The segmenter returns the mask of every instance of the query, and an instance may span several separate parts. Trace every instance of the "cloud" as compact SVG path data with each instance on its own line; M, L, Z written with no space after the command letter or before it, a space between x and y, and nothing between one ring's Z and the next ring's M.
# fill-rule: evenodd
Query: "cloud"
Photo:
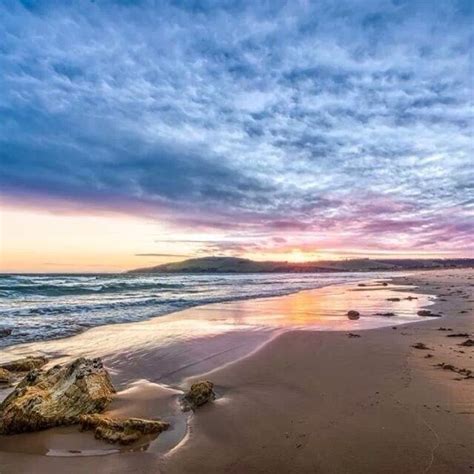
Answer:
M472 209L463 204L473 199L474 169L472 151L472 58L470 54L473 15L472 2L455 0L436 3L380 0L328 2L173 2L144 0L137 2L110 1L100 2L4 2L0 8L0 31L3 39L0 49L0 186L2 194L15 202L106 210L168 220L188 230L209 230L225 234L238 231L244 238L256 233L266 234L269 246L273 237L317 244L325 233L344 242L356 239L364 246L381 247L473 249L469 236L474 230Z

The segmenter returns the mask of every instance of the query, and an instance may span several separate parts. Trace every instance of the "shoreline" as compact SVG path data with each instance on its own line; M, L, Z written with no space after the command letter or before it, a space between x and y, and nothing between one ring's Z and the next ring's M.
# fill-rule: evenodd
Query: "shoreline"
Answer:
M419 322L420 317L414 316L408 321L392 318L379 318L375 324L366 315L358 321L348 321L346 314L354 305L368 305L368 312L375 312L370 302L364 303L362 295L354 294L353 302L346 301L352 291L365 293L383 289L385 298L377 293L379 307L387 307L392 304L384 301L398 292L405 292L405 288L398 284L385 288L380 287L380 277L367 279L333 283L315 288L299 290L283 294L235 299L198 305L139 321L107 324L88 328L82 332L61 338L28 342L0 348L0 363L8 362L16 358L32 355L40 355L49 358L51 363L62 363L75 357L101 357L109 368L127 372L129 368L123 366L122 355L126 353L127 359L135 355L143 358L143 353L148 350L154 358L162 356L155 351L161 346L186 346L192 351L194 345L198 353L196 358L189 356L184 365L194 366L202 355L202 348L196 346L209 345L208 354L216 359L213 369L235 361L257 350L280 333L301 327L311 330L346 331L368 329L371 323L376 327L398 325L407 322ZM176 385L166 377L176 371L179 360L168 365L169 372L162 371L159 378L153 378L153 382ZM428 296L427 300L413 302L403 311L415 314L418 309L432 304ZM208 372L210 367L205 367L194 373L185 374L181 379ZM121 380L116 377L115 381L121 387L135 380L128 378ZM315 306L311 298L323 300ZM223 362L219 360L219 354L227 354ZM269 312L278 316L268 319ZM228 351L229 345L236 350ZM318 325L318 316L323 316ZM149 374L143 373L144 379Z
M347 365L363 359L367 365L367 351L373 351L366 344L379 339L384 341L382 356L386 363L398 357L408 341L425 329L414 329L453 323L449 315L441 319L421 321L416 325L406 324L399 325L397 333L390 327L370 330L355 329L361 332L361 338L348 338L345 329L338 331L315 331L310 329L286 330L242 357L200 374L197 378L210 377L216 384L220 398L211 406L204 407L189 419L189 425L186 436L165 454L157 447L165 438L158 438L155 448L150 448L147 453L132 453L107 456L101 460L106 463L111 472L156 472L160 465L160 472L225 472L235 465L242 469L263 469L267 466L278 467L267 455L271 452L275 459L280 459L280 451L290 454L305 447L301 442L288 448L285 440L293 439L290 422L285 431L279 432L281 422L267 416L267 404L276 409L280 399L286 402L287 409L294 410L293 418L314 412L315 400L308 405L307 396L313 391L317 399L322 386L309 380L302 384L299 379L293 380L293 372L287 373L289 364L295 359L291 369L303 379L314 376L315 371L321 379L321 385L330 390L332 384L341 389L332 372L344 373L352 382L351 388L355 389L354 396L361 391L361 401L366 400L362 395L360 384L351 372L357 372L357 364L347 373ZM27 465L31 456L47 470L56 466L64 466L64 459L33 455L25 455L25 459L20 462L16 454L2 452L0 456L0 468L5 457L18 472ZM141 390L157 392L143 402L136 402L136 411L119 408L118 413L141 417L146 410L153 412L159 387L152 383L142 383ZM254 448L259 444L245 426L235 425L236 417L243 420L259 420L263 417L266 421L257 423L256 431L262 439L274 440L257 453ZM285 466L289 469L279 472L313 472L307 464L286 464L280 460L279 466ZM99 461L93 456L74 461L81 465L76 472L86 472ZM346 388L341 392L337 391L333 394L336 400L353 406ZM416 282L420 277L416 275L395 278L392 283ZM416 288L417 293L433 294L435 286ZM180 386L188 384L197 379L195 374L183 378ZM387 366L383 364L376 372L379 377L385 378ZM140 363L159 364L160 359L140 359ZM345 405L338 406L335 410L325 410L329 413L346 412ZM380 385L382 381L370 378L371 388ZM433 307L444 311L443 302L438 300ZM255 456L252 461L245 459L247 455L244 447ZM235 436L227 433L229 425L236 430ZM424 370L423 363L421 368L409 366L411 371ZM437 369L435 376L437 380L444 371ZM128 403L139 395L140 390L136 391ZM343 360L352 354L357 360ZM178 395L175 391L170 399L175 400ZM395 346L388 352L388 347L394 342ZM283 437L283 445L279 436L275 437L275 432ZM295 388L288 392L288 383ZM438 472L469 472L460 470ZM320 365L326 359L327 367ZM457 382L466 385L472 381ZM201 467L196 470L191 467L197 465ZM293 470L293 466L298 466L299 471ZM314 426L318 426L317 420L313 420ZM231 446L235 454L228 451ZM364 472L354 469L350 472ZM472 325L472 318L467 320Z
M320 282L315 286L292 288L281 290L272 294L245 295L235 296L226 296L219 298L215 298L210 301L200 301L190 302L182 307L171 309L160 314L157 309L157 313L148 315L136 320L126 321L117 320L93 325L84 326L74 332L43 339L26 340L5 345L0 344L0 360L2 351L21 345L45 343L74 337L95 328L107 326L132 324L163 317L172 316L181 312L209 305L270 298L276 298L293 295L300 292L316 290L330 286L343 285L379 279L391 278L392 276L403 275L407 273L406 271L396 271L387 270L383 271L352 272L308 273L299 274L287 273L286 275L324 276L341 276L353 275L355 279L336 282ZM252 274L253 273L237 274L228 273L226 274L211 274L217 276L262 275L262 273ZM285 275L285 273L271 273L266 275ZM33 276L47 276L48 274L30 274ZM197 273L189 275L193 276L206 275ZM378 274L390 273L390 276L382 275ZM99 276L108 274L89 274ZM61 276L61 274L54 274L51 276ZM176 274L166 274L170 276L176 276ZM6 274L6 276L10 276L14 274ZM4 342L1 337L0 343ZM78 275L72 274L69 276L76 276ZM143 274L145 277L150 275ZM113 274L119 276L122 274ZM159 282L155 283L159 286Z

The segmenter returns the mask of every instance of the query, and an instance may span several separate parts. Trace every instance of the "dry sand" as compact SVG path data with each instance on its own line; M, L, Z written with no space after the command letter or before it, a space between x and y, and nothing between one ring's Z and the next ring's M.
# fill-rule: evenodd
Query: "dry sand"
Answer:
M431 310L445 314L444 318L430 318L418 323L357 332L361 337L348 337L347 332L334 332L299 330L284 332L251 355L205 375L216 384L219 398L190 417L187 437L170 452L152 447L160 445L161 436L147 451L85 457L50 457L31 452L0 452L0 473L62 472L75 473L267 473L474 473L474 379L460 379L460 375L434 366L444 361L460 368L474 369L474 348L458 346L465 338L447 338L449 333L474 332L474 271L452 271L420 273L398 279L397 283L412 283L419 286L418 292L441 295ZM167 399L166 390L156 385L144 383L142 387L137 385L122 393L112 408L119 413L149 416L157 398ZM176 421L176 440L181 432L182 420L177 413L169 413ZM33 445L30 437L17 436L16 443ZM417 342L424 342L432 350L421 350L411 347ZM154 360L149 356L144 361L149 372ZM44 439L45 434L32 434L36 441ZM448 327L453 331L439 331L438 327ZM171 389L168 399L177 396Z

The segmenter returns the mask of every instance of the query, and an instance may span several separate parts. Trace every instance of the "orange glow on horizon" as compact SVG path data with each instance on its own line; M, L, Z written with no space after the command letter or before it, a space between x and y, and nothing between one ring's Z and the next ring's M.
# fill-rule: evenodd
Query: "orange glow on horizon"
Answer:
M175 260L171 257L146 259L135 256L153 244L153 237L163 229L160 225L136 218L119 216L92 216L56 214L29 210L3 209L0 215L0 272L120 272L132 268L149 265L151 259L155 265Z
M338 236L329 234L324 237L325 248L321 242L317 247L304 242L305 236L286 234L283 244L261 245L261 251L236 252L231 250L219 252L211 249L219 247L216 243L232 241L221 233L190 233L187 229L175 228L159 220L115 214L57 213L32 209L3 206L0 216L0 272L15 273L120 272L136 268L148 267L187 259L214 255L237 256L262 261L266 260L291 262L295 263L354 258L414 258L455 257L455 252L432 252L393 250L369 250L337 248ZM239 241L244 249L247 241L242 235Z

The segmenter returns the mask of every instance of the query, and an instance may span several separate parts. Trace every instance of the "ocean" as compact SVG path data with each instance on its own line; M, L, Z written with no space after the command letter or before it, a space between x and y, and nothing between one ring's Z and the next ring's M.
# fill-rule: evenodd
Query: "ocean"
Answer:
M313 273L309 274L231 274L165 275L90 274L74 275L0 275L0 332L4 334L0 339L0 348L20 343L59 338L72 335L91 327L114 323L133 322L167 314L183 309L210 303L290 294L301 290L317 288L329 285L380 277L378 273ZM8 336L3 330L12 331Z

